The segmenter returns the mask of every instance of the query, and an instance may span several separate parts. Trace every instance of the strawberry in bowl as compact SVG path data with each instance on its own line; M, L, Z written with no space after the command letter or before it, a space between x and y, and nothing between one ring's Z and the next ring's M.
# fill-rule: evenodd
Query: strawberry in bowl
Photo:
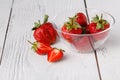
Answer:
M76 22L76 17L70 18L72 17L69 17L69 21L64 23L63 27L61 29L63 38L67 40L68 42L72 43L73 41L76 37L77 36L73 36L70 34L82 34L82 28L80 24Z
M87 18L84 13L80 12L79 11L76 15L76 22L80 24L81 26L86 27L87 25Z
M79 35L85 34L86 30L85 30L87 26L87 19L84 13L80 12L78 13L73 17L71 17L73 18L69 17L69 21L64 23L63 27L61 29L63 38L68 41L71 45L73 45L75 49L80 50L82 52L85 50L86 51L91 48L91 45L89 41L89 37L87 36L81 36Z
M103 30L106 30L110 28L110 24L107 20L103 19L103 15L102 13L100 18L97 14L94 18L93 16L91 23L87 26L87 31L91 34L98 33L98 34L93 36L94 40L96 41L101 40L105 38L106 38L107 34L108 36L109 31L110 30L106 31ZM101 32L103 31L104 31L105 32Z
M74 52L75 51L83 53L90 52L97 49L98 48L102 45L104 44L108 37L111 27L114 23L114 18L109 14L103 11L95 9L68 9L58 14L57 15L54 19L55 20L53 20L56 25L56 29L59 34L61 38L62 42L64 42L69 49ZM85 14L86 14L86 10L87 10L89 19L87 18ZM88 20L91 20L89 24L88 21ZM98 14L99 15L102 14L99 18ZM74 17L71 17L72 16Z
M82 34L86 32L85 29L87 25L87 19L84 13L80 12L79 12L73 17L69 17L69 21L65 22L61 29L62 33L62 35L67 41L72 43L74 40L77 40L75 39L79 37L77 36L73 36L74 34ZM72 34L73 34L73 35L72 35Z

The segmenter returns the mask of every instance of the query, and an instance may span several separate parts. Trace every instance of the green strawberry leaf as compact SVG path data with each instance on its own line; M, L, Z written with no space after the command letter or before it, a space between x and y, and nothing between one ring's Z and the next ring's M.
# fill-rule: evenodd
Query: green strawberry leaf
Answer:
M40 27L41 23L40 20L37 20L39 21L34 23L34 28L33 26L32 30L38 29L36 28Z
M69 31L73 29L73 28L77 30L77 28L81 28L81 27L76 21L76 17L75 16L73 17L69 17L69 21L64 23L66 26L67 30L69 30Z
M96 29L103 29L104 31L104 27L107 23L108 24L107 20L103 19L103 14L101 14L100 18L97 14L94 18L93 16L92 22L97 23Z
M76 22L74 22L73 27L73 29L74 27L76 31L78 29L76 28L81 28L83 27Z
M31 29L33 30L37 29L39 27L43 24L47 22L49 17L50 16L46 15L44 16L44 20L42 24L41 24L40 20L37 20L39 21L34 23L34 27Z
M69 22L65 22L64 24L66 25L67 30L71 30L71 27Z
M99 17L100 16L96 15L97 16L92 18L92 22L96 22L94 23L99 22Z
M103 26L101 23L97 23L97 25L96 29L100 29L104 27Z
M32 49L35 51L37 51L38 42L34 42L32 46Z
M28 42L33 46L31 47L35 52L37 49L38 42L33 42L33 43L28 40Z

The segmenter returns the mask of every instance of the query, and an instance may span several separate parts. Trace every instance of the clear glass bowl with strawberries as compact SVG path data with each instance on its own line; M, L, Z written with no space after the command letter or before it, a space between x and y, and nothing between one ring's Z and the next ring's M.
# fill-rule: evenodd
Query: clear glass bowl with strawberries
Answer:
M113 16L108 13L101 10L95 9L87 9L83 8L79 9L74 9L75 8L71 9L67 9L59 13L54 17L53 22L56 26L56 29L61 38L62 42L64 42L70 50L80 52L90 52L97 49L102 45L103 45L108 38L110 30L111 30L111 28L115 22L115 20Z

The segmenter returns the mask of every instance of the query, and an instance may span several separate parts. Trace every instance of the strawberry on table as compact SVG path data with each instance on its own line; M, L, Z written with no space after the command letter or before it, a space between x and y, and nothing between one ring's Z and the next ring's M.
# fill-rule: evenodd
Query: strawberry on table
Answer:
M49 44L51 44L55 43L58 35L56 30L55 30L53 25L51 24L53 23L47 22L48 18L48 15L45 15L43 24L40 23L40 21L37 22L39 23L35 23L35 26L31 29L34 30L34 34L33 35L36 40L43 43L51 45Z
M31 43L33 42L28 41L31 45L32 43L32 48L37 54L42 55L47 54L52 48L50 45L38 42L38 41Z
M63 50L61 49L53 48L53 49L49 51L47 58L48 61L51 62L55 62L61 60L63 56Z

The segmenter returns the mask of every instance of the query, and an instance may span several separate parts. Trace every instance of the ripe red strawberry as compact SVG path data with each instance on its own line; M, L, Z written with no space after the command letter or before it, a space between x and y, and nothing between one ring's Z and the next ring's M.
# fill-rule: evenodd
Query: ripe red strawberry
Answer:
M49 51L47 58L48 61L51 62L55 62L61 60L63 56L63 50L55 48L53 48L53 49Z
M55 30L53 25L51 24L53 23L47 22L48 18L48 17L49 16L45 15L44 23L42 24L41 25L40 21L37 23L35 23L35 27L31 30L34 30L34 34L33 34L35 39L40 42L42 43L49 44L49 45L55 43L58 35L56 30Z
M87 19L85 15L83 14L85 13L80 12L76 14L76 22L78 22L81 26L86 27L87 25Z
M62 34L65 39L69 42L73 42L71 41L74 40L75 36L71 35L72 34L82 34L82 27L75 21L75 17L71 18L69 18L69 21L64 24L61 30L62 30Z
M97 33L105 30L109 28L110 26L110 25L107 20L106 20L102 18L102 13L100 19L98 15L95 16L97 17L93 17L93 19L91 23L87 26L87 32L88 30L90 34ZM94 35L95 40L100 40L106 37L108 33L108 31L105 31L105 32L98 34Z
M47 54L52 48L50 45L38 42L31 43L33 42L28 41L31 45L32 43L32 48L36 53L40 55Z
M106 21L108 20L104 20L102 17L102 14L100 19L98 15L95 16L97 17L93 17L92 23L89 24L88 29L90 33L96 33L104 30L110 27L110 24Z

